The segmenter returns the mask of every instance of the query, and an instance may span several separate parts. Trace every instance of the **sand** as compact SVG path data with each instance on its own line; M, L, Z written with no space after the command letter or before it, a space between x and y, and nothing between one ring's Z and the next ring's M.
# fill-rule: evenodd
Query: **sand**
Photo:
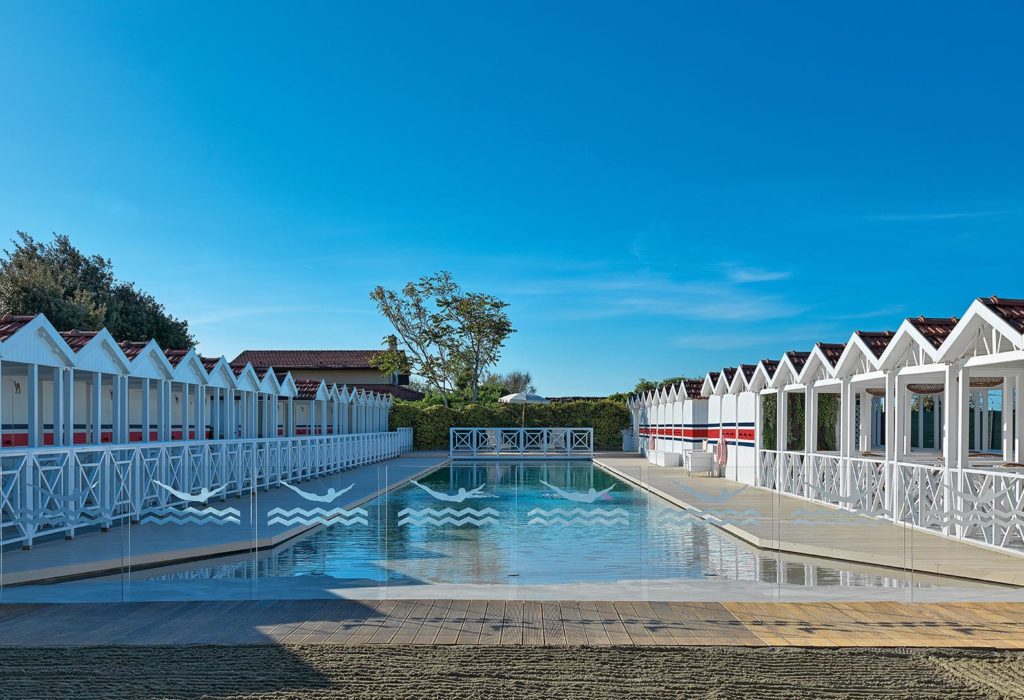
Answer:
M943 698L1024 698L1024 653L917 649L813 649L714 647L609 648L360 646L259 646L216 646L13 648L0 649L0 698L313 698L576 698L599 699L689 697L730 698Z

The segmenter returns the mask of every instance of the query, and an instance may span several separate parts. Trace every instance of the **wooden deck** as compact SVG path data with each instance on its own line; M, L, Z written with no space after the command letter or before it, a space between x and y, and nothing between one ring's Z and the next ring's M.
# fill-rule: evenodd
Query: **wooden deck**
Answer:
M841 560L908 571L1019 586L1024 586L1024 556L966 542L822 505L806 500L720 478L690 477L683 469L650 465L643 457L604 454L594 458L596 462L618 476L643 487L668 501L702 515L706 521L760 548L814 557Z
M456 600L308 600L268 601L29 605L0 606L0 646L165 645L198 644L230 645L249 644L612 646L748 646L879 647L924 647L1024 649L1024 603L901 604L897 603L718 603Z

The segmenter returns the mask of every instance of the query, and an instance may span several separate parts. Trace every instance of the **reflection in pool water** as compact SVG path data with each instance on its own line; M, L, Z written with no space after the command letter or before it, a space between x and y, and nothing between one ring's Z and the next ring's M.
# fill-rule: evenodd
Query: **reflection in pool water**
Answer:
M904 587L909 583L897 573L887 576L781 559L769 552L758 551L688 513L614 477L590 462L490 463L449 465L362 506L368 511L367 525L332 525L259 557L227 564L211 564L147 577L153 579L234 579L260 577L326 576L341 581L396 585L422 583L524 585L681 579L780 582L799 585ZM727 502L717 514L737 521L761 516L748 511L730 511Z

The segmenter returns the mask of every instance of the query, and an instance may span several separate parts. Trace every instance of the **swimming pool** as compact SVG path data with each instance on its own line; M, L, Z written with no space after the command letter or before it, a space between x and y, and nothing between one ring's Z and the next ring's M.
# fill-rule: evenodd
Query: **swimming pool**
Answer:
M194 564L171 573L141 574L147 580L220 579L281 580L298 577L322 579L344 586L486 585L521 586L624 583L637 586L653 581L731 581L825 586L890 587L925 584L924 580L910 581L896 572L871 572L818 563L813 565L753 548L701 519L615 477L589 461L453 463L363 505L362 512L345 522L330 525L277 549L223 563Z

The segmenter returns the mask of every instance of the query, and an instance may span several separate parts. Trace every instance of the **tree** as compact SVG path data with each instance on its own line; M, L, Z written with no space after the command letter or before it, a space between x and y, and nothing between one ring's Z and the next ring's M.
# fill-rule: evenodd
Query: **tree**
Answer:
M514 330L504 310L508 305L494 296L473 292L463 292L449 272L443 271L407 284L399 293L378 285L370 294L379 310L392 324L396 335L385 338L386 349L375 357L376 366L386 372L410 372L420 377L442 397L444 405L448 407L450 394L461 385L467 387L474 402L478 399L480 380L485 369L498 361L504 342Z
M514 370L503 375L499 373L488 373L483 380L481 384L488 385L496 385L501 387L505 394L524 392L529 393L534 393L537 391L532 379L530 372Z
M98 255L86 256L74 246L66 235L55 235L51 243L36 241L31 235L18 231L12 251L4 250L4 258L0 260L0 312L25 315L44 314L59 331L75 329L96 330L106 326L117 340L147 340L153 337L164 348L190 348L196 343L188 330L187 322L173 318L153 296L135 288L133 284L116 280L111 261Z
M481 376L485 369L497 362L506 339L515 332L504 309L509 305L493 296L479 293L458 293L450 302L446 302L453 325L458 332L456 338L458 343L457 356L462 362L464 372L469 378L472 402L478 402Z
M386 349L374 356L372 362L384 372L412 373L420 377L441 396L445 407L449 407L449 395L455 386L456 376L461 366L458 348L453 342L446 302L459 290L449 273L442 272L431 276L421 277L419 281L407 283L399 293L377 285L370 294L379 311L394 327L396 335L385 336L384 342Z

